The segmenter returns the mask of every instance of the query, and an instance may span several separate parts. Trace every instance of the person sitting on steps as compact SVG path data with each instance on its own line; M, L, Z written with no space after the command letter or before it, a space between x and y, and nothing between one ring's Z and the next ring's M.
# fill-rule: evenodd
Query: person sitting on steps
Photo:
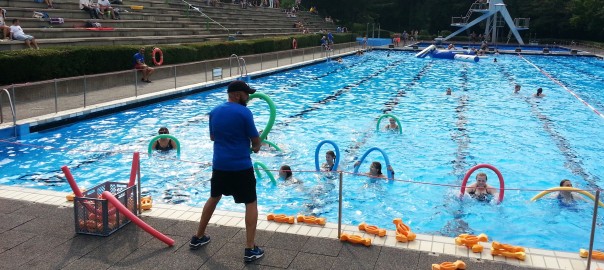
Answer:
M145 49L146 48L142 47L138 50L140 51L134 55L134 61L135 59L134 68L137 70L141 70L142 72L143 78L142 76L141 81L149 83L151 83L150 79L149 81L149 77L154 71L154 69L146 65L144 57Z

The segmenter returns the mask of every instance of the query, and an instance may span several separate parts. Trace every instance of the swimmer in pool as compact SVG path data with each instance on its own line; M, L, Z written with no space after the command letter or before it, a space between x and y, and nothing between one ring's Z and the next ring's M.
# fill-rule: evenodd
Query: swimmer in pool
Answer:
M334 151L328 150L330 151L327 151L325 156L326 160L326 162L321 165L321 171L333 171L338 169L333 167L336 165L335 164L336 155L335 155Z
M519 93L520 89L521 89L521 85L517 84L516 84L514 89L514 93L516 94Z
M467 186L467 190L469 195L473 198L479 201L490 201L492 197L494 197L497 193L497 189L487 184L487 175L481 172L476 175L476 183Z
M452 92L451 88L447 88L446 93L446 95L452 95Z
M543 97L546 95L542 93L543 91L543 89L542 88L538 88L536 94L532 95L535 97Z
M293 174L290 166L288 165L284 165L280 167L279 174L279 179L286 182L293 183L299 183L301 182L297 179L293 177Z
M152 148L153 150L168 151L177 148L176 143L172 140L168 138L161 138L156 140L153 144ZM169 134L169 130L165 127L161 127L158 132L159 135Z
M374 178L378 178L387 179L387 176L382 173L382 166L380 162L375 161L371 163L368 173L364 173L368 176ZM389 165L387 169L387 170L392 172L393 178L395 173L392 167ZM356 167L360 166L360 162L358 160L354 165L354 167Z
M577 196L576 193L569 191L558 191L554 196L561 204L565 205L569 205L573 204L577 201L582 200L580 201L585 201L585 199L580 196ZM563 187L573 187L571 181L567 179L563 179L558 186Z
M398 131L399 127L397 124L395 119L391 117L389 119L389 125L388 123L385 127L385 130L390 131Z

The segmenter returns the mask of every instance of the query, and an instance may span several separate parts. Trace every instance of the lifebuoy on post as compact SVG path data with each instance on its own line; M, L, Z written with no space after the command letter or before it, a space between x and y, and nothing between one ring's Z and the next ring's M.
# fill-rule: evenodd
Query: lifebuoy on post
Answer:
M160 48L156 47L155 47L152 52L152 59L155 66L161 66L163 63L163 53ZM159 60L157 60L156 54L159 54Z
M292 41L292 47L293 49L297 49L297 41L294 37Z

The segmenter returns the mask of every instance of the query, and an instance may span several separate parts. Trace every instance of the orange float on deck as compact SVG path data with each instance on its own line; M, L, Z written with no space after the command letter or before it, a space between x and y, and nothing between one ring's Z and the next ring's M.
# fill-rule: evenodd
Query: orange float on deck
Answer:
M359 230L364 231L365 231L370 234L378 235L378 236L382 237L386 235L386 231L385 229L381 229L376 226L373 225L369 225L364 222L358 226Z
M371 239L369 238L364 238L358 235L351 235L344 233L342 233L340 237L340 240L343 241L347 241L351 243L358 244L362 244L366 246L370 246L371 244Z
M466 263L460 260L458 260L454 262L444 262L440 264L432 264L432 270L455 270L459 269L462 270L466 269Z
M492 244L491 253L491 255L496 256L502 256L510 258L515 258L521 260L525 260L526 255L525 253L525 249L522 247L518 246L514 246L507 244L502 244L498 242L494 241Z
M481 234L477 236L468 234L460 234L459 236L455 238L455 244L461 246L461 245L465 246L470 249L475 253L478 253L483 251L484 247L477 242L487 242L489 237L485 234Z
M593 250L592 253L592 258L598 260L604 260L604 252L600 251ZM589 255L589 251L585 249L580 249L579 253L580 257L585 258L587 258Z
M69 201L73 201L75 197L75 195L76 194L72 193L68 195L66 195L66 200ZM82 193L86 191L87 190L83 188L79 188L80 192Z
M145 196L147 197L142 197L140 201L140 209L145 210L150 210L152 207L152 197L150 196Z
M283 214L268 214L267 216L267 220L282 223L286 223L293 224L295 219L294 220L294 216L287 216Z
M416 236L417 235L412 232L411 233L410 227L407 225L403 223L401 218L395 218L393 221L396 227L396 237L397 241L402 242L407 242L415 240Z
M326 219L324 218L319 218L312 216L308 216L298 215L297 218L297 222L301 223L301 222L310 224L325 225L326 223Z

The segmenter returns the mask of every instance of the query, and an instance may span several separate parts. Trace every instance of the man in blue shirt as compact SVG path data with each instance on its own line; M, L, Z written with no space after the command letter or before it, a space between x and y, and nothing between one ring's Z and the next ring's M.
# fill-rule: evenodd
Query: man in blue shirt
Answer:
M205 230L222 195L233 196L236 203L244 203L246 207L245 221L246 225L246 247L244 253L244 260L249 263L263 256L264 251L258 247L254 243L258 215L256 191L256 181L250 156L250 141L252 150L256 153L260 150L261 142L251 112L246 106L250 94L252 94L257 90L250 88L244 81L234 81L228 85L228 101L214 108L210 113L209 121L210 139L214 142L213 169L211 181L211 195L204 206L197 233L193 236L189 245L191 249L196 249L210 242L210 237L205 234Z
M154 71L154 69L146 65L145 62L144 56L145 52L145 49L146 48L142 47L138 50L140 51L134 55L134 68L142 71L142 77L141 81L145 82L150 83L149 77Z

